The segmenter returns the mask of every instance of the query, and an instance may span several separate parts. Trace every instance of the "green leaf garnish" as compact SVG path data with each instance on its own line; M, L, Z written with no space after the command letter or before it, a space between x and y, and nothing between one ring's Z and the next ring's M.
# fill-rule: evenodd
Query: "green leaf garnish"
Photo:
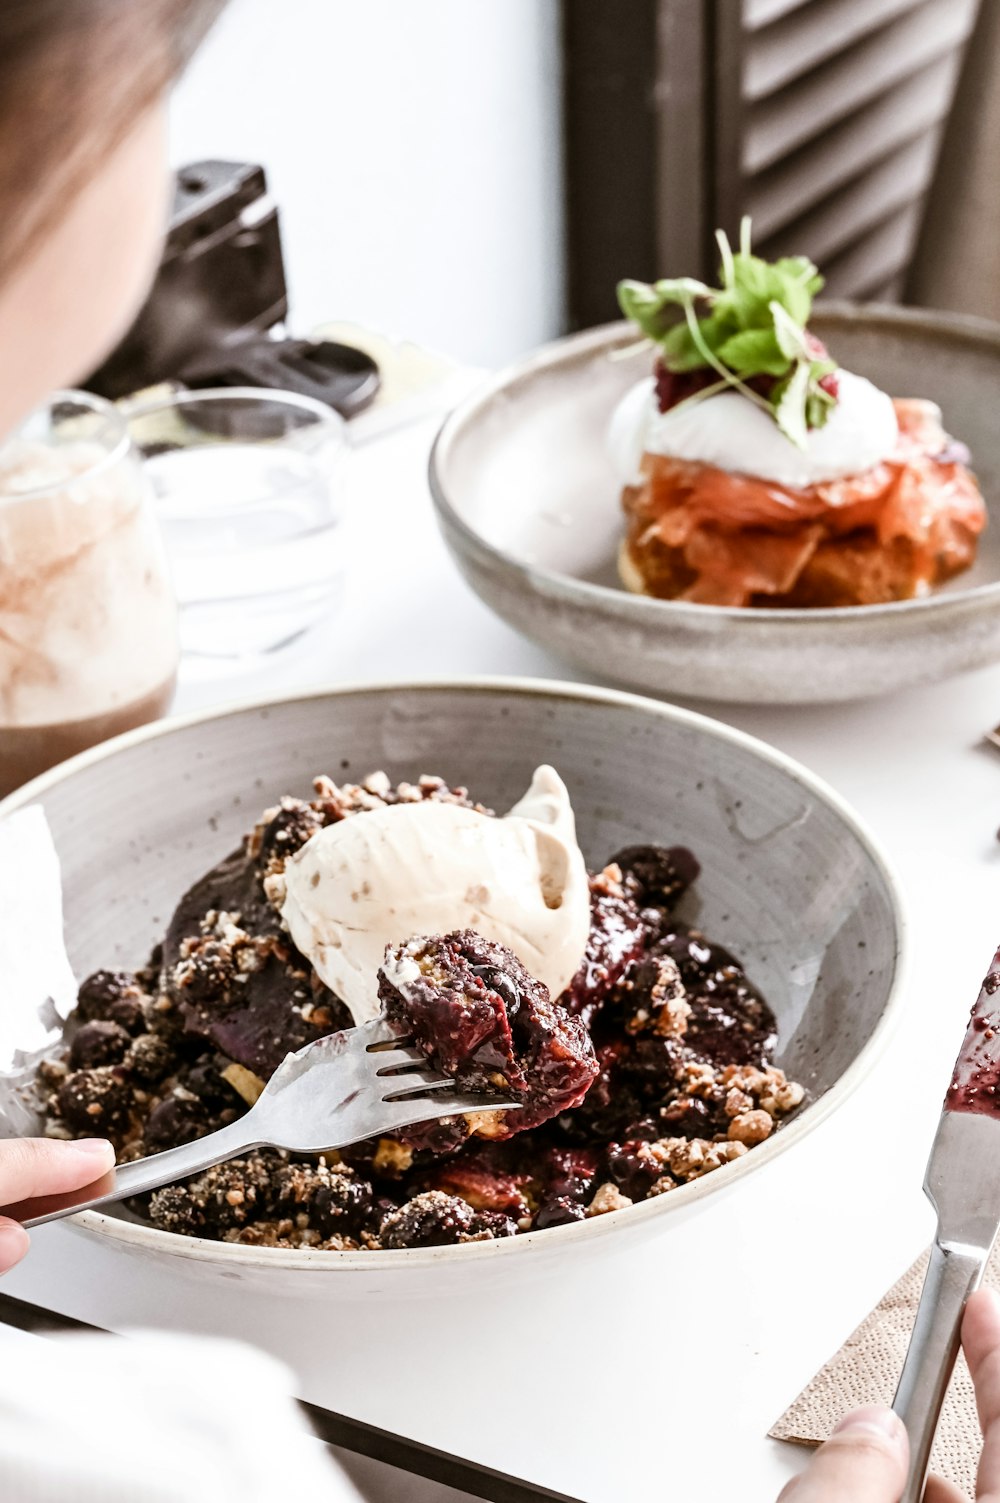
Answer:
M716 351L722 364L743 376L752 376L760 373L781 376L787 372L789 360L788 353L783 349L774 329L748 329L729 337Z
M781 303L772 300L770 307L776 341L783 355L789 360L811 360L812 356L804 328L796 322Z
M720 380L687 400L694 401L731 386L768 411L784 434L799 447L805 447L809 430L824 425L837 400L818 383L837 368L819 343L806 332L814 296L824 283L814 264L805 256L785 257L771 264L751 253L749 218L741 222L739 249L734 252L724 232L716 232L720 253L719 286L714 288L692 278L671 278L648 284L630 280L619 283L618 296L622 310L658 348L660 358L668 370L679 373L711 368Z
M801 362L795 365L790 375L785 378L776 390L779 394L774 410L775 422L788 439L798 447L805 448L807 438L807 422L806 411L810 373L808 364Z
M648 338L658 341L668 332L676 309L681 309L701 298L708 298L713 290L693 278L663 279L652 285L630 280L620 282L617 289L619 303L626 316L634 321Z

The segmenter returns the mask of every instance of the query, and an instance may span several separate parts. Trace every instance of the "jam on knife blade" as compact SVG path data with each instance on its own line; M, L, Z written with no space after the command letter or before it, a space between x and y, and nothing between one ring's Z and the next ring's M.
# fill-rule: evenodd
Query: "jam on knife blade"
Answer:
M993 960L973 1009L965 1039L957 1059L951 1083L946 1094L944 1105L945 1111L973 1113L1000 1118L1000 949Z

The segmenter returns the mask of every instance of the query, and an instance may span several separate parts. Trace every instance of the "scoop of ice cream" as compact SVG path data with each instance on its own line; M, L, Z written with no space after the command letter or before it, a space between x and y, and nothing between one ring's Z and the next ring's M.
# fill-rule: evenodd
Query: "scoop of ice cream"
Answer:
M552 767L538 768L529 791L503 819L461 806L433 801L395 805L350 817L317 831L290 860L270 890L297 947L308 958L323 981L346 1003L358 1023L379 1012L377 974L388 944L400 944L414 936L468 929L508 947L555 998L562 993L575 975L585 952L590 920L587 868L576 840L574 816L566 787Z

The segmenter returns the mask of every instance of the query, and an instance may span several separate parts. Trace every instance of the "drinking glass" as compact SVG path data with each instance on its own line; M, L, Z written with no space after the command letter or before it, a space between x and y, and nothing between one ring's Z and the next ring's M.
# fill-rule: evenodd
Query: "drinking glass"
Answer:
M186 391L129 405L128 416L130 435L142 455L169 555L175 592L179 603L181 652L211 674L258 661L293 644L335 609L341 594L343 565L338 491L348 445L345 420L324 404L298 394L261 388L235 387Z
M178 658L176 608L143 468L119 411L104 399L84 392L59 391L0 445L0 794L69 756L165 713L173 696Z

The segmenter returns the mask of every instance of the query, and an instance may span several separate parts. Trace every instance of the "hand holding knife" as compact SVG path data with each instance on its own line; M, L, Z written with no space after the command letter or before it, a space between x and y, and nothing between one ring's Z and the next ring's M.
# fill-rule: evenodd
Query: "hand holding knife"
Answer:
M921 1503L933 1437L959 1348L962 1313L969 1295L979 1286L1000 1224L1000 951L996 953L975 1005L948 1091L925 1175L924 1189L937 1214L937 1229L910 1344L892 1408L906 1424L910 1445L909 1474L900 1503Z

